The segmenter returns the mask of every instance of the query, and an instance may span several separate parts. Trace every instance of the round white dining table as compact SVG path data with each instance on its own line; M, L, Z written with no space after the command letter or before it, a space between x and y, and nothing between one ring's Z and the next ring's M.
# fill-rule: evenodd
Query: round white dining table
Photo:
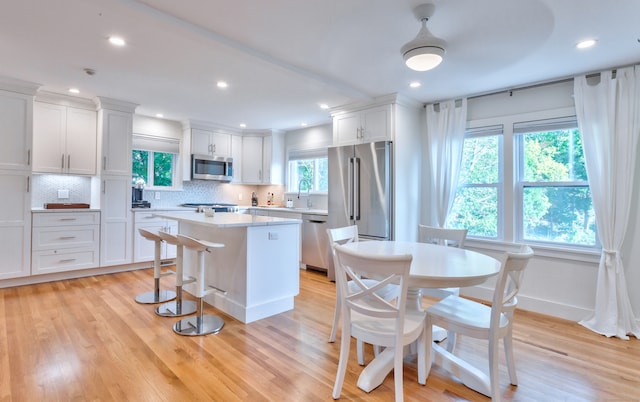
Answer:
M409 287L407 298L407 309L421 309L420 288L449 288L473 286L483 283L489 278L498 274L501 267L501 262L487 255L469 250L426 243L398 241L361 241L344 244L345 247L368 256L409 254L413 257L410 270ZM486 395L485 387L487 382L483 373L440 347L434 344L434 361L462 380L464 384ZM380 385L393 367L393 348L387 348L370 362L361 373L357 386L368 393Z

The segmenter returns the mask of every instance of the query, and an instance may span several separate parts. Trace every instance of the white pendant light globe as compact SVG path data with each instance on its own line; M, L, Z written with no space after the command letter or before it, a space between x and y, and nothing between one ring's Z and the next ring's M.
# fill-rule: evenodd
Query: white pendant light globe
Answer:
M426 27L426 23L433 13L435 7L431 4L423 4L418 6L414 9L414 13L421 22L422 26L416 37L401 48L401 53L407 66L416 71L427 71L436 67L442 62L445 51L445 42L442 40L433 36Z

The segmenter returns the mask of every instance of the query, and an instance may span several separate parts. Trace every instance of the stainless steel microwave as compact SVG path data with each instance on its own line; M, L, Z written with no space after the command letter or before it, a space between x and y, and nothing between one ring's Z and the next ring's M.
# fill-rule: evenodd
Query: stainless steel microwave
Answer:
M191 174L191 179L210 180L229 182L232 180L233 172L233 159L230 157L218 157L207 155L197 155L192 155Z

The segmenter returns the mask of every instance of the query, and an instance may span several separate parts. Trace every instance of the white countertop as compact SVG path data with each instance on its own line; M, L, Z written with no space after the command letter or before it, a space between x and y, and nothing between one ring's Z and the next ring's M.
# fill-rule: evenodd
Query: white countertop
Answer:
M229 227L248 227L257 226L280 225L299 224L303 221L299 219L294 219L274 217L232 213L216 212L213 217L206 217L204 213L197 213L193 211L183 212L159 212L155 214L156 216L181 222L196 224L220 228Z
M328 215L328 211L326 210L310 208L299 208L301 207L291 208L279 206L243 206L239 208L263 210L271 210L289 212L300 213L305 214L303 213L322 215Z

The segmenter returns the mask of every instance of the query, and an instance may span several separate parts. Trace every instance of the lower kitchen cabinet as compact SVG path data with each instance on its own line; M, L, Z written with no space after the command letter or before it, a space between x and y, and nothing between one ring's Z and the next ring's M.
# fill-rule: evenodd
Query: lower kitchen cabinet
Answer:
M155 257L155 243L141 236L138 229L142 228L153 232L162 231L174 234L178 233L178 222L152 216L159 211L134 211L135 220L134 229L134 262L138 262L153 261ZM176 257L176 246L162 242L161 251L161 259L172 259Z
M34 212L32 220L32 275L43 274L99 267L100 227L100 212L94 211L74 211L72 212Z

